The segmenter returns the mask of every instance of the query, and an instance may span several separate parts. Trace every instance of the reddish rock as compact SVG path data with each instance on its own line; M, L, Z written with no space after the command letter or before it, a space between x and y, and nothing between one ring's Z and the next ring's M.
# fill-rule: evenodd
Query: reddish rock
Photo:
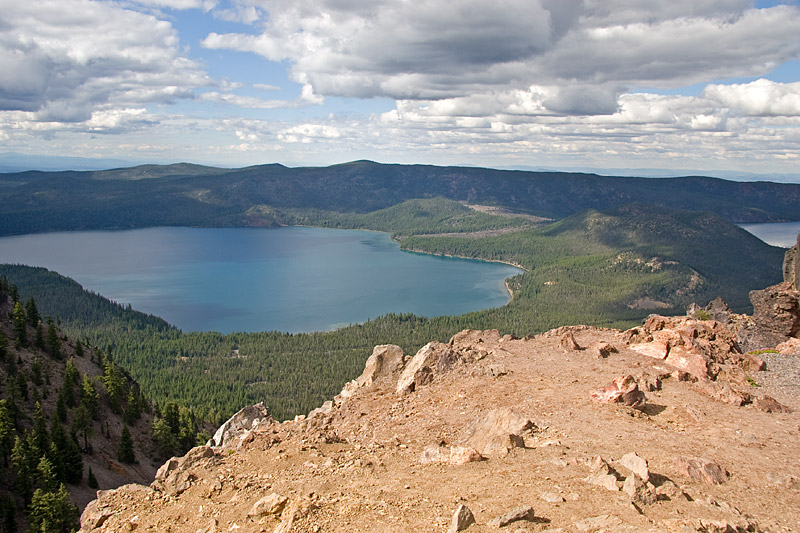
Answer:
M761 359L755 355L747 353L749 354L744 354L739 362L740 367L744 370L750 372L762 371L766 370L766 363Z
M669 352L669 345L668 341L660 340L650 342L631 345L630 348L640 354L649 357L660 360L664 360L667 356Z
M704 380L699 380L695 386L697 390L713 399L732 405L741 406L750 402L750 397L749 393L733 387L729 384Z
M707 360L699 353L688 350L681 346L677 346L670 349L669 354L664 361L671 366L684 371L700 379L706 379L709 375L709 370Z
M589 345L587 352L592 356L599 359L609 357L613 353L619 353L616 347L609 343L604 341L598 341Z
M792 409L780 403L770 396L764 396L764 397L756 399L754 403L757 408L768 413L793 413Z
M750 292L750 300L754 308L752 318L758 329L786 337L800 337L800 291L792 288L791 284L784 282L762 290Z
M722 467L716 463L707 459L699 458L688 458L680 456L675 459L675 468L681 473L695 480L701 481L711 484L721 484L727 481L729 477L728 472Z
M590 392L592 400L601 403L620 403L632 407L641 407L645 405L646 399L644 394L638 387L636 380L630 375L616 377L610 385Z

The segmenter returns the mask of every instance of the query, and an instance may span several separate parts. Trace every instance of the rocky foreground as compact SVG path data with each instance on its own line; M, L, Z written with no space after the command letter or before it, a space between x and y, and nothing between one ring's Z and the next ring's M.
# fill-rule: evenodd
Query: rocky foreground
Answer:
M347 384L341 394L306 416L278 424L262 405L248 407L229 420L207 445L165 463L150 486L130 485L100 493L83 514L81 531L265 532L372 531L686 531L800 531L800 361L797 281L790 281L753 296L761 301L753 317L731 314L720 301L684 317L650 317L641 327L623 331L578 326L561 328L532 338L519 339L493 331L463 331L446 343L431 342L410 358L392 345L376 346L361 377ZM768 339L777 350L742 354L742 348ZM755 320L762 310L767 321Z

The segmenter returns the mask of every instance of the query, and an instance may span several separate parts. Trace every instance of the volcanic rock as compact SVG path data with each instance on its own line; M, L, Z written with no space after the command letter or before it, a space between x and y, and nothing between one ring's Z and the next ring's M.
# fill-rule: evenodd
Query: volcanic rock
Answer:
M592 400L601 403L621 403L624 405L632 407L644 407L646 400L645 395L638 387L636 380L631 375L617 376L610 385L590 392Z
M796 290L800 290L800 234L798 232L797 243L787 251L784 258L783 269L784 282L788 283L790 289Z
M235 438L240 437L253 429L263 421L274 422L274 420L269 413L269 409L262 403L247 406L236 413L218 428L214 435L207 444L209 446L224 446L231 443Z
M402 350L399 346L393 345L379 345L374 347L372 354L366 361L365 368L361 375L356 379L347 383L340 394L338 398L345 398L350 396L360 389L372 385L379 378L385 376L389 376L403 368L404 362L404 355Z
M718 464L710 460L701 458L688 458L680 456L675 459L675 466L678 471L690 478L712 484L722 484L728 480L729 476L728 472Z
M468 427L463 441L465 446L473 448L483 455L491 455L495 454L504 455L513 447L525 448L523 434L535 428L535 423L519 415L511 409L506 407L492 410L480 416Z
M467 506L460 504L454 513L447 533L456 533L464 530L476 522L473 514Z

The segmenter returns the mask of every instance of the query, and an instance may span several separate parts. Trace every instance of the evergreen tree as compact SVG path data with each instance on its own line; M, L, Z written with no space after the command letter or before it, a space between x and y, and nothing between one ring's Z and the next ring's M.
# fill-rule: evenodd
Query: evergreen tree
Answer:
M124 415L124 420L126 424L131 425L135 423L141 416L140 398L136 391L132 386L128 392L126 403L126 407Z
M14 445L14 439L16 434L11 415L7 406L7 401L4 399L0 401L0 454L3 458L3 462L4 466L8 466L9 457Z
M18 301L14 306L12 312L12 317L14 328L14 332L16 339L16 343L20 346L24 347L28 345L27 330L27 320L25 311L22 305Z
M163 453L167 457L171 456L176 449L178 445L176 436L163 418L159 418L154 420L152 428L153 430L153 438L156 442Z
M81 403L88 411L92 418L96 417L99 404L99 396L93 381L87 374L84 374L81 386Z
M26 303L25 309L27 317L27 320L30 325L35 327L41 320L36 303L32 296Z
M16 506L13 498L8 492L2 492L0 495L0 531L7 533L15 533L18 529L16 518Z
M49 321L47 329L46 347L48 351L53 358L60 359L61 357L61 342L58 335L58 331L52 321Z
M40 403L36 402L34 410L34 425L32 435L33 443L35 447L40 453L44 453L49 449L50 439L46 421L44 417Z
M26 500L30 497L30 493L33 483L33 470L30 465L30 450L26 439L16 436L15 443L11 455L12 466L16 474L15 481L15 485L19 494Z
M80 378L79 373L75 365L74 358L70 357L67 361L65 366L65 370L64 377L65 383L69 383L70 385L74 385L78 383Z
M32 531L44 533L67 533L73 530L77 529L78 509L70 500L65 486L61 484L57 492L51 492L37 489L28 508L29 519Z
M80 340L77 340L75 346L75 352L76 356L81 357L85 356L84 355L83 346Z
M35 330L34 345L37 349L44 350L45 348L45 342L43 329L41 323L38 323L35 327L34 325Z
M41 386L43 382L43 378L42 361L40 356L36 355L33 360L31 364L31 381L37 386Z
M89 446L89 439L92 434L92 417L85 405L82 404L72 411L72 427L76 434L81 434L83 437L84 445L84 449L88 454Z
M132 464L136 462L131 435L127 425L123 425L118 451L118 460L123 463Z
M57 485L58 477L55 467L50 459L46 455L42 455L37 466L37 475L40 487L48 491L54 491Z
M97 480L93 472L91 467L89 467L88 470L87 480L87 484L90 488L97 489L99 485Z

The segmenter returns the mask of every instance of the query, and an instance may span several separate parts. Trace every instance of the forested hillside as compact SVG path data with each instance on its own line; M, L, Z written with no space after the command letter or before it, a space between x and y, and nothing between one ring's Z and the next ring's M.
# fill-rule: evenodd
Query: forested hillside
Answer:
M0 477L4 482L0 488L0 531L39 531L70 531L76 525L79 511L95 495L95 491L133 482L148 482L164 458L186 450L207 436L197 434L205 428L192 411L169 402L154 406L142 395L139 385L113 360L111 352L66 336L33 297L22 299L18 288L0 275L0 458ZM51 295L63 288L60 297L76 303L96 300L98 296L85 293L76 296L69 283L59 285L60 276L40 269L13 268L13 272L34 281ZM119 317L134 327L141 325L130 313L120 309ZM77 305L75 311L96 319L101 316Z
M497 206L557 220L587 209L605 210L635 202L690 210L711 211L733 222L756 222L800 220L800 185L763 182L737 182L701 177L658 179L596 176L591 174L509 171L473 168L414 165L385 165L364 161L321 168L290 168L279 165L265 165L232 170L189 165L149 166L94 172L29 172L0 175L0 235L76 229L101 229L167 226L229 226L291 224L294 209L349 213L369 213L394 206L408 200L440 197L463 202Z
M81 290L76 283L44 270L5 265L0 272L19 285L21 294L35 296L43 309L61 319L65 331L111 351L117 363L131 372L147 395L161 402L171 400L195 409L216 423L245 405L264 401L279 419L305 413L337 393L345 382L357 376L375 344L398 343L409 354L433 339L444 341L463 328L495 329L522 337L571 323L624 328L637 324L651 312L680 313L693 301L703 304L720 295L739 311L748 310L748 291L780 282L783 250L769 246L717 215L634 204L605 212L590 210L549 225L534 225L525 219L479 214L447 200L413 200L403 208L381 210L367 214L298 213L316 224L394 230L405 249L513 262L528 271L507 281L515 296L508 306L452 317L425 318L408 315L391 315L331 332L292 334L276 332L224 334L214 333L182 333L156 317L147 316Z

